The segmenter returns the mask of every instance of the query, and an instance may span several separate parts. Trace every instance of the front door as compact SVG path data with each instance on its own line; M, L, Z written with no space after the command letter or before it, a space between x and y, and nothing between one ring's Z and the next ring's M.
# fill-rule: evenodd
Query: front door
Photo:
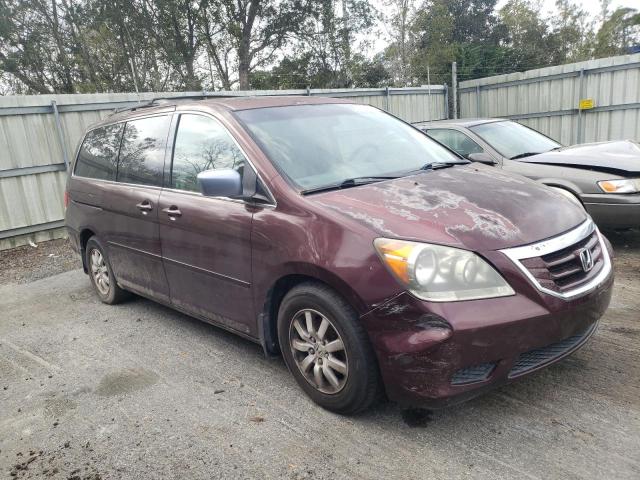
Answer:
M215 119L207 115L183 113L179 116L168 187L161 192L159 204L160 237L164 264L169 284L171 301L178 308L252 336L255 335L255 317L251 292L251 245L252 207L241 201L225 198L204 197L200 194L196 178L198 173L205 170L234 168L242 173L247 163L243 154L225 128Z

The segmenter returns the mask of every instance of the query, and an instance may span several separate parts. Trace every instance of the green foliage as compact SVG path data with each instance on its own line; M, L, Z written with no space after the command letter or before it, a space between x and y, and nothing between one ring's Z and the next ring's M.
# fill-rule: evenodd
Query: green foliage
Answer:
M595 45L595 56L602 57L617 55L624 53L633 45L640 45L640 11L628 8L619 8L606 18L596 36Z
M554 16L544 15L537 0L508 0L496 11L498 0L276 0L0 0L0 94L66 93L222 89L280 89L400 86L450 82L451 62L456 61L460 80L626 53L640 42L640 12L630 7L609 11L609 0L604 0L597 20L570 0L557 0ZM381 36L380 19L384 24L389 43L372 57L365 55L375 36Z

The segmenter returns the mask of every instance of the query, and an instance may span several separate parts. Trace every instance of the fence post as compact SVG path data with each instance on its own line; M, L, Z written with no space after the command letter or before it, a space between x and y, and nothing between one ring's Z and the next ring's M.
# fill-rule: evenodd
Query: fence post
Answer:
M444 109L445 119L449 119L449 93L449 88L447 84L444 84Z
M427 65L427 73L428 93L428 111L429 121L432 121L432 100L431 93L430 72L430 68L428 62Z
M453 118L456 119L458 118L457 107L457 62L452 62L452 85L453 107Z
M64 164L66 169L69 170L69 158L65 141L64 142L64 137L61 123L58 108L55 100L52 100L51 103L52 110L54 114L54 118L59 139L63 155Z
M481 117L481 109L480 90L480 85L476 85L476 115L477 117Z
M577 122L576 143L579 144L584 141L584 130L582 109L580 107L580 101L583 97L584 93L584 81L585 71L582 67L580 70L578 92L578 115Z
M385 89L385 109L388 113L389 109L389 97L390 93L389 86L386 86Z

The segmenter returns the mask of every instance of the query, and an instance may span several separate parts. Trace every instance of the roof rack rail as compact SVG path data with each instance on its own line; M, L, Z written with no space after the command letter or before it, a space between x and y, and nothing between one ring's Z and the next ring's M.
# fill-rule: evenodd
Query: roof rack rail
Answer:
M115 109L112 115L126 111L133 111L144 108L148 108L161 105L165 103L169 103L173 101L184 100L204 100L210 98L216 98L234 96L232 95L221 95L209 94L205 92L199 95L194 95L154 97L150 100L126 107L122 107Z

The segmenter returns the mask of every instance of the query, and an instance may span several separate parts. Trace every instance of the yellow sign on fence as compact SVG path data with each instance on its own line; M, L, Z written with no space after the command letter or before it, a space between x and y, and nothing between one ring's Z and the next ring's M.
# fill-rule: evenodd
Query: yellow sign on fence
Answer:
M579 109L581 110L585 110L592 109L595 107L595 103L593 99L589 98L585 99L580 99L579 104Z

